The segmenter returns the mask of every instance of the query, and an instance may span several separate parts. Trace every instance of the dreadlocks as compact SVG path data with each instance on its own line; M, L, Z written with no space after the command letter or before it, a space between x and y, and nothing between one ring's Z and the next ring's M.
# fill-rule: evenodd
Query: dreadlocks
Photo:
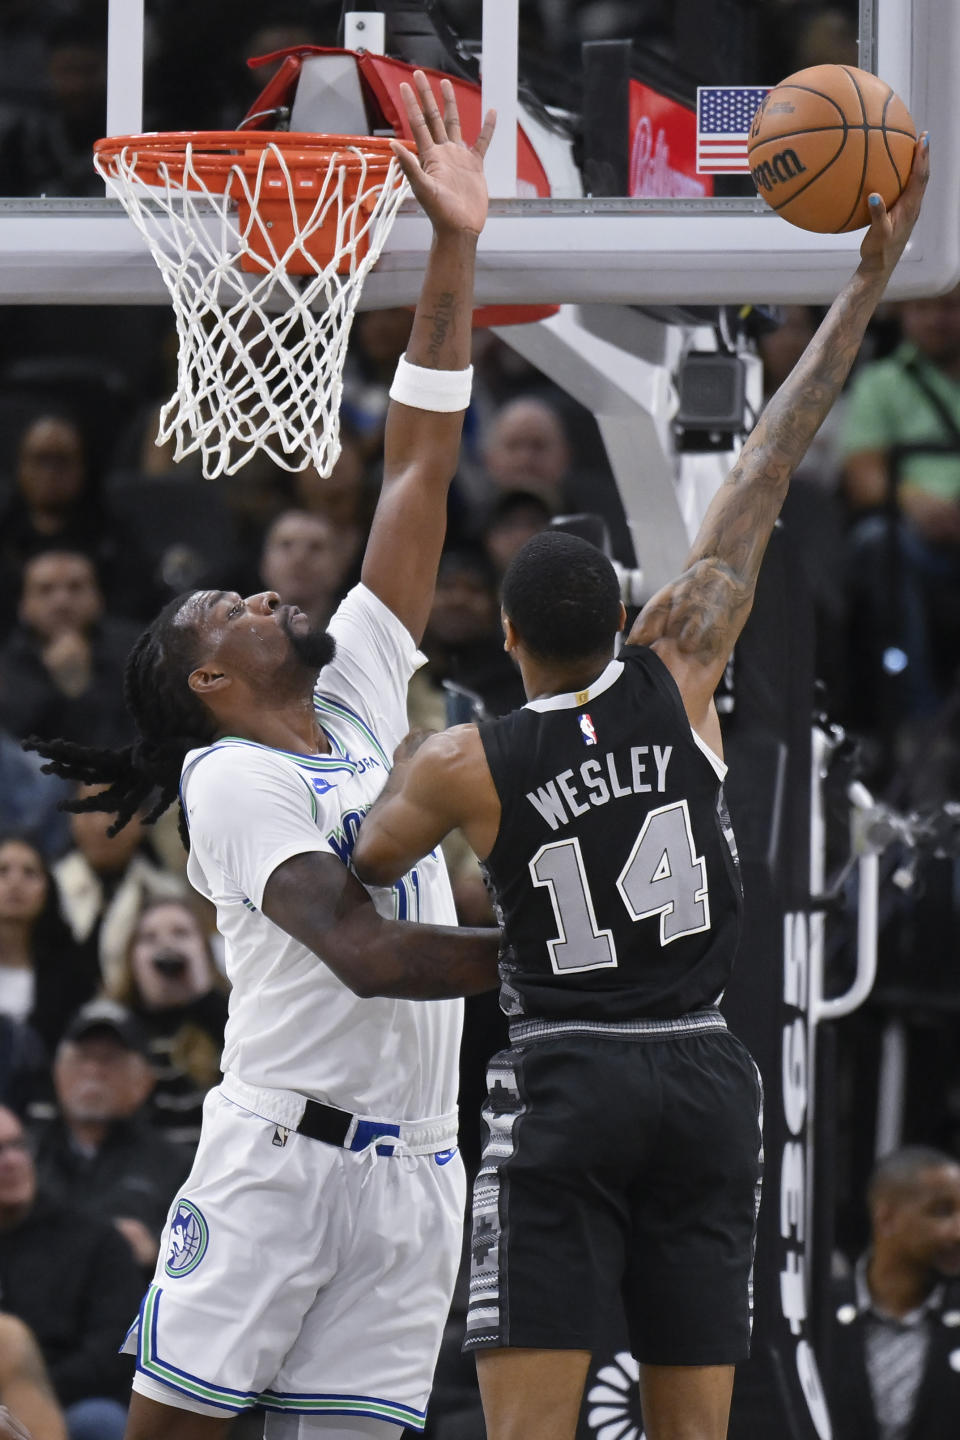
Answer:
M214 719L188 686L188 677L195 664L196 636L192 627L175 621L188 595L181 595L170 602L136 642L127 660L124 677L124 699L138 735L133 744L119 749L87 747L64 739L46 740L33 736L23 742L24 748L35 751L48 761L42 771L87 784L105 784L109 788L90 796L63 802L61 808L72 812L101 811L117 815L107 834L114 835L141 811L146 823L153 823L178 798L182 761L189 750L210 744L214 737ZM178 829L185 848L190 848L186 822L181 806Z

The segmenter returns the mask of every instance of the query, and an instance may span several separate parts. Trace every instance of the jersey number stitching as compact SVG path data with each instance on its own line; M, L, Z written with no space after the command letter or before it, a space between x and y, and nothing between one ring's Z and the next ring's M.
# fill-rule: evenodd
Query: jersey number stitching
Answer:
M660 946L711 928L705 858L696 855L687 802L683 800L649 812L617 881L617 889L633 922L660 915ZM552 968L556 974L572 974L619 964L611 929L599 929L578 837L544 844L528 864L533 885L548 888L559 934L547 942Z

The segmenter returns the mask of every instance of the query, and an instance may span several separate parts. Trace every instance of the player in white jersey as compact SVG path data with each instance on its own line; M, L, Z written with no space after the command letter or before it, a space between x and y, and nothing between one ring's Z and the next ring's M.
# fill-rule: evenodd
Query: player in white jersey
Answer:
M274 593L196 592L171 602L137 644L128 663L125 692L140 738L125 752L92 751L60 741L36 745L59 773L111 785L79 806L115 811L117 828L142 808L154 819L180 791L190 881L215 904L232 987L220 1086L208 1095L196 1162L169 1215L154 1279L125 1344L138 1358L126 1440L205 1440L225 1434L235 1414L258 1404L267 1410L266 1436L374 1440L421 1428L460 1253L465 1179L456 1146L456 1071L463 995L495 987L496 933L459 931L442 859L431 855L394 886L368 894L348 869L355 836L406 731L406 690L428 618L469 387L474 253L487 210L482 160L493 129L490 114L474 148L463 146L452 87L445 81L443 115L421 73L405 98L419 154L397 153L435 236L408 346L392 388L385 443L384 483L358 584L323 633Z

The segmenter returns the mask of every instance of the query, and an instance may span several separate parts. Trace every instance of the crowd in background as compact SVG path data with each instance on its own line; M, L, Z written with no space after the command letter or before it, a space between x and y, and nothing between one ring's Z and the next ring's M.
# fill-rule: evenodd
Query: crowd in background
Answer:
M130 740L122 670L132 640L165 600L188 588L271 589L324 623L357 577L379 485L388 386L410 330L409 310L360 313L354 326L344 377L340 458L331 476L287 473L260 459L216 483L152 443L175 357L173 325L166 308L6 307L0 332L0 1307L26 1321L38 1341L73 1440L121 1436L130 1362L114 1354L153 1267L166 1209L189 1166L205 1091L216 1082L229 991L212 915L189 890L174 816L107 835L110 816L57 809L72 794L19 747L28 734L109 746ZM816 608L823 709L858 737L861 773L898 808L939 812L960 798L960 294L883 308L848 388L800 470L785 512ZM423 649L428 661L410 689L411 723L433 727L522 704L520 681L501 648L498 577L522 541L564 513L600 512L619 562L639 565L593 419L496 336L475 332L475 386L448 515L449 535ZM65 0L33 5L0 3L0 195L99 193L88 150L104 127L103 28ZM909 1019L917 1054L907 1098L907 1137L960 1155L960 986L956 981L957 866L946 845L913 868L884 910L881 982L873 1003L879 1024L892 1008ZM174 0L148 5L147 123L176 126L234 124L261 84L243 66L244 56L311 39L333 44L340 4L307 3L235 7L227 29L218 5L188 8L202 45L173 53L188 7ZM645 25L647 41L670 51L669 6L541 0L523 8L526 39L551 35L540 61L561 66L566 46ZM465 1157L475 1164L483 1064L504 1034L494 996L469 1001L462 1073ZM786 375L819 321L814 309L795 305L758 341L768 395ZM849 41L849 6L795 6L794 60ZM460 917L467 924L493 923L477 864L454 839L448 852ZM443 6L454 24L478 7ZM198 84L201 59L218 83Z

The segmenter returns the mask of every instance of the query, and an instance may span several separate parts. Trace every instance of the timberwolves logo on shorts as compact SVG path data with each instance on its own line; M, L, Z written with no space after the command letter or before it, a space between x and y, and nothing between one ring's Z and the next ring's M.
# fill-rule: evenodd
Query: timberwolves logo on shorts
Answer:
M190 1273L199 1265L207 1250L209 1236L208 1225L200 1210L188 1200L180 1199L172 1221L165 1265L166 1274L174 1279Z

